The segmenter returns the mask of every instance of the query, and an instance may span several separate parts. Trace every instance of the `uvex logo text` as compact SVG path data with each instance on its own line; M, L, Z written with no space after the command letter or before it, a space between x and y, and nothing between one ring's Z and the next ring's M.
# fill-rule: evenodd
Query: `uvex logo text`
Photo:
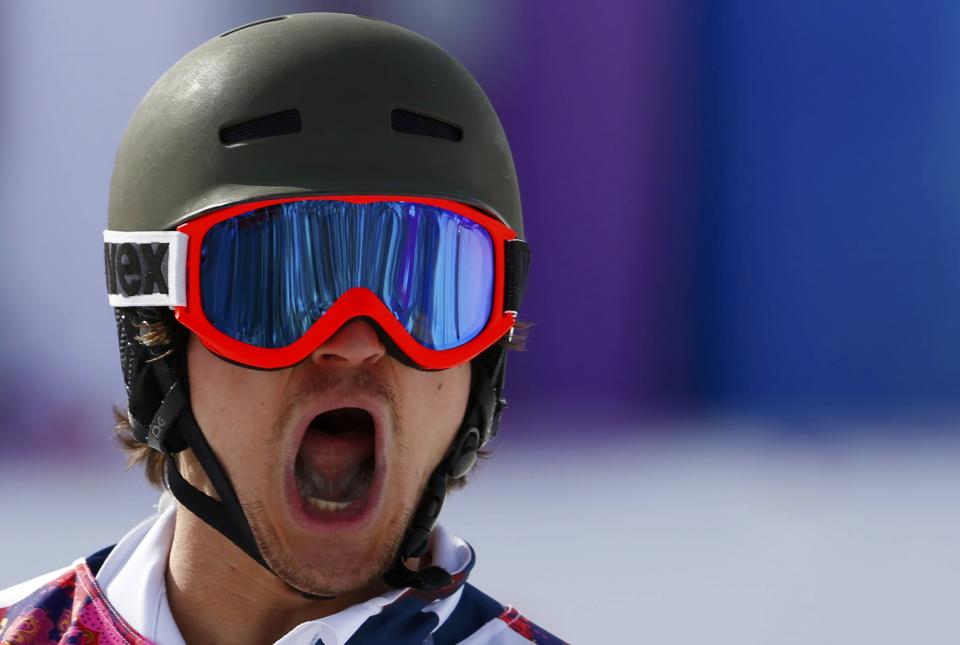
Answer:
M104 246L107 288L109 294L130 297L157 293L169 294L166 257L169 249L169 243L135 243L131 242L117 243L106 242Z

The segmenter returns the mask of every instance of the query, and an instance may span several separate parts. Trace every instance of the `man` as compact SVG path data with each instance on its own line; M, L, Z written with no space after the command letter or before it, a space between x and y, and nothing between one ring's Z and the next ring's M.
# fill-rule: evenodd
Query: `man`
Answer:
M495 112L469 72L433 42L391 24L351 15L316 13L271 18L225 33L186 55L153 86L135 112L117 155L104 248L109 299L115 308L129 408L121 423L127 446L175 499L109 548L63 569L0 593L0 638L3 643L429 643L555 643L559 640L465 582L475 559L470 545L434 524L449 485L459 485L499 423L504 364L526 278L527 258L513 158Z

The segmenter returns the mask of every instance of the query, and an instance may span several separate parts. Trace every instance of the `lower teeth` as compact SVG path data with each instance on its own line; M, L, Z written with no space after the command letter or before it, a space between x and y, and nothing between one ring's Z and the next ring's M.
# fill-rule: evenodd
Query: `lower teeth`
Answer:
M337 511L345 509L350 506L352 502L334 502L311 497L305 497L306 501L312 506L322 511Z
M327 481L321 473L306 470L299 462L296 474L297 487L301 498L315 508L322 511L337 511L346 509L365 494L369 489L373 476L374 465L371 460L360 466L347 480L335 483Z

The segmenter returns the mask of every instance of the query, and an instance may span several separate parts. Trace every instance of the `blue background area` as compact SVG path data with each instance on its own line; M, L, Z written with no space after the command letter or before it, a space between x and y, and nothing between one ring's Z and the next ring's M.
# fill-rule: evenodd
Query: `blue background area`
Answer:
M909 414L956 412L960 385L960 260L960 186L957 163L960 146L960 61L957 42L960 8L956 3L854 3L714 2L702 30L703 185L698 230L698 315L697 390L702 400L725 407L774 413Z

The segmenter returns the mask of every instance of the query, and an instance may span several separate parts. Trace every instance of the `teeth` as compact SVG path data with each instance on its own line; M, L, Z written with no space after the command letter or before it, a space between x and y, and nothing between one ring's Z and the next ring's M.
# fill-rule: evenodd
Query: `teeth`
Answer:
M306 497L306 501L315 508L322 511L336 511L343 510L350 506L351 502L339 502L341 503L310 497Z
M327 480L322 473L304 468L302 464L298 463L296 478L298 491L302 499L310 504L316 509L324 511L337 511L346 509L355 501L368 491L373 478L373 466L368 463L359 467L344 480L335 482Z

